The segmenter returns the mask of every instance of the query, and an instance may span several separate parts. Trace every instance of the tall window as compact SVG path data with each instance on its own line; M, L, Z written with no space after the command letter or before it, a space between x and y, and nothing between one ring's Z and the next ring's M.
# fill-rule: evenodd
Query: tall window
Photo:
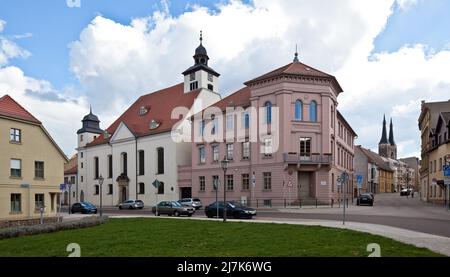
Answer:
M268 101L268 102L265 103L266 119L266 123L269 124L272 122L272 103Z
M312 101L311 101L310 105L309 109L310 107L310 121L315 122L317 122L317 104L314 100Z
M138 171L139 175L144 175L145 173L145 154L144 150L140 150L138 153L138 157L139 169Z
M247 160L250 158L250 142L248 141L242 143L242 159Z
M217 191L217 187L219 184L219 176L215 175L213 176L212 177L212 184L214 192L216 189Z
M271 172L264 172L263 175L264 186L264 190L271 190Z
M164 194L164 182L160 182L160 184L158 188L158 194Z
M145 194L145 184L141 182L140 184L139 182L139 194Z
M97 179L99 178L99 159L98 157L94 157L94 178Z
M250 121L250 117L249 112L244 112L243 115L243 124L245 129L249 129Z
M227 144L226 147L227 153L226 151L227 155L227 159L229 160L233 160L233 154L234 148L234 144Z
M301 121L303 118L302 119L303 113L303 105L302 101L298 100L296 100L295 105L295 120L297 120Z
M199 147L199 162L200 164L204 164L206 162L205 155L205 149L202 145L202 147Z
M226 118L226 129L229 130L233 130L234 116L232 115L227 115Z
M213 147L212 145L213 158L213 162L218 162L219 160L219 145L214 145Z
M21 177L21 160L19 159L11 159L10 162L10 176L13 177Z
M249 178L249 174L242 174L242 190L249 190L250 188Z
M311 138L300 138L300 159L305 160L309 160L311 156Z
M21 212L21 194L11 194L11 211L12 213L16 213Z
M234 178L233 180L234 175L226 175L226 189L229 191L234 190Z
M108 194L111 195L113 194L113 185L112 184L108 184Z
M112 155L108 155L108 178L112 178L113 174L113 168L112 159Z
M35 194L35 209L39 209L44 207L44 194Z
M12 128L10 130L10 141L13 142L21 142L21 131L20 129Z
M199 123L199 133L202 137L204 135L205 125L204 119L203 121L202 119Z
M35 161L35 178L44 178L44 162L42 161Z
M216 134L217 131L218 133L218 119L214 116L216 115L212 115L212 124L211 133L212 135Z
M157 149L157 164L158 162L157 170L157 174L164 174L164 148L160 147L158 148Z
M94 195L99 195L99 190L100 192L99 185L95 185L94 188Z
M267 156L272 156L273 151L272 144L272 138L266 138L263 140L264 146L264 155Z
M190 85L190 89L191 91L194 90L198 89L198 81L193 81L195 82L191 82Z
M122 174L127 175L127 153L122 153Z
M199 190L201 191L205 191L206 187L205 180L205 176L199 176L199 185L200 183Z

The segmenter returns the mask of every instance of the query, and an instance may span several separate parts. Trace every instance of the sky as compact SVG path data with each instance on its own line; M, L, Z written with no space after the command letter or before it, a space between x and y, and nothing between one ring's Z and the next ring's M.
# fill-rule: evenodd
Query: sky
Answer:
M203 30L205 46L210 58L209 65L220 74L220 91L223 97L242 87L244 82L292 61L295 45L299 44L299 58L301 62L336 76L344 91L338 98L338 108L359 135L356 143L376 151L380 139L383 114L394 122L394 133L399 157L420 156L420 136L417 124L421 101L442 101L450 99L450 1L442 0L327 0L250 0L246 1L230 0L174 0L170 1L132 0L50 0L44 1L0 0L0 95L9 94L39 119L68 156L76 152L76 132L81 126L81 120L89 111L90 104L101 121L101 127L106 128L141 95L182 82L182 72L193 64L192 55L198 44L199 31Z

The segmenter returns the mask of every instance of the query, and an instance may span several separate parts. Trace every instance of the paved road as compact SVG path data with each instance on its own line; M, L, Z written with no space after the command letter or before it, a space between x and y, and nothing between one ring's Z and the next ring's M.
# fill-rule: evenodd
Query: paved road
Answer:
M441 236L450 237L450 212L442 206L433 206L419 201L418 197L412 198L401 197L397 194L381 194L375 196L375 203L374 207L349 205L346 217L347 221L385 225L427 233ZM258 219L279 220L311 219L318 220L333 220L342 221L342 208L316 208L258 209ZM146 208L142 210L120 210L116 207L104 207L103 211L105 215L151 215L150 209ZM198 210L193 217L204 217L204 210Z

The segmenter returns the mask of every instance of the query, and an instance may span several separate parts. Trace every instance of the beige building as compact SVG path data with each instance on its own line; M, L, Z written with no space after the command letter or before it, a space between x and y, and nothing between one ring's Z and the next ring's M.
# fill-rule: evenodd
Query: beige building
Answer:
M447 101L427 103L424 101L422 102L421 113L418 120L419 126L421 133L421 154L420 177L420 187L419 189L422 201L441 202L448 199L448 192L445 191L445 187L443 183L443 174L442 167L445 162L446 155L450 154L449 126L450 108L450 100Z
M7 220L36 218L40 216L40 208L44 207L44 216L52 216L57 214L57 200L59 192L59 184L63 183L64 164L68 159L45 129L42 123L9 96L6 95L0 98L0 214L0 220Z

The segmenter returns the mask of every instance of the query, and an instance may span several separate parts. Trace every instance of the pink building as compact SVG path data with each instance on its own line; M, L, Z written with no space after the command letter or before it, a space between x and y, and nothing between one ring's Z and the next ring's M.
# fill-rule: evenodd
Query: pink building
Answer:
M215 180L219 180L218 200L223 200L223 183L227 189L227 199L241 201L253 206L307 205L316 203L327 204L336 203L342 194L337 185L337 179L344 170L349 173L348 195L353 195L353 165L355 132L336 108L338 95L343 91L335 77L299 62L296 54L294 62L245 83L245 87L214 104L220 111L212 116L205 111L203 115L204 121L192 121L192 164L178 167L181 197L199 197L206 206L216 200ZM194 138L202 133L222 134L228 139L206 142ZM225 182L220 162L226 155L230 161ZM242 108L232 114L225 111L238 107ZM255 108L255 112L251 112L250 108Z

